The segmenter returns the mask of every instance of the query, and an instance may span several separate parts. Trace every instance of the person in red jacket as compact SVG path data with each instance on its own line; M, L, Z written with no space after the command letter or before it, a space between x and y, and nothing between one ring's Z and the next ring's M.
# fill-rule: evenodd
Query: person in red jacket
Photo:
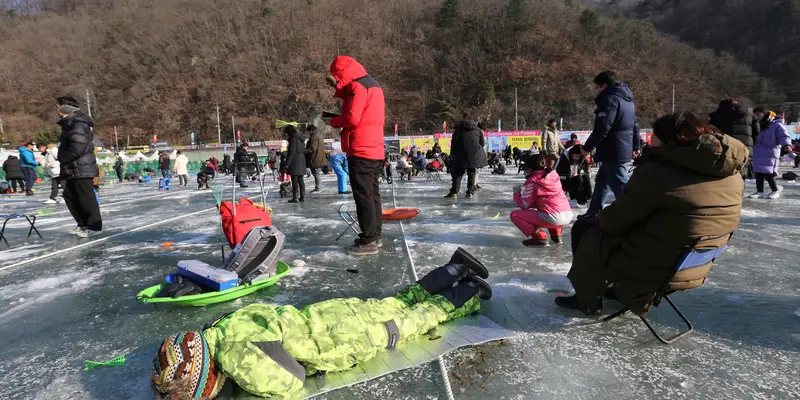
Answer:
M368 75L363 66L350 56L339 56L332 62L329 71L328 83L336 88L335 96L342 99L341 114L327 121L334 128L341 128L341 139L342 149L347 155L354 200L356 204L358 221L362 231L354 244L345 249L349 255L366 255L377 254L381 243L382 207L379 186L380 171L384 161L384 139L385 107L383 91L376 80Z

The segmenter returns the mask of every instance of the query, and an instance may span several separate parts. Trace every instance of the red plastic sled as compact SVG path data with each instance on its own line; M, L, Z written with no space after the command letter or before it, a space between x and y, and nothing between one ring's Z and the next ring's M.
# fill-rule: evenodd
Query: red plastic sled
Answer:
M410 219L416 217L420 212L420 210L415 208L394 208L392 209L384 209L382 213L382 219L385 221L397 221Z
M272 226L270 214L263 208L256 206L250 199L244 198L240 198L234 209L232 202L221 202L219 207L222 223L223 231L229 244L232 249L241 242L244 237L253 227L260 226Z

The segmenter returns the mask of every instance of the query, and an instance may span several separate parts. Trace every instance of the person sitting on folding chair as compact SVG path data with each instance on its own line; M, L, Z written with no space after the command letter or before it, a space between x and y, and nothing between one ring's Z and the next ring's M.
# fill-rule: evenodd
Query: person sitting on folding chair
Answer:
M283 396L295 393L302 389L307 376L347 370L376 357L380 352L393 349L399 344L413 339L448 321L467 316L480 310L481 300L491 299L491 287L483 279L488 277L488 271L480 262L460 247L445 265L435 269L418 281L391 297L366 300L343 298L327 300L298 309L290 305L252 304L217 318L199 331L180 332L166 338L153 360L152 385L157 398L176 399L202 398L211 400L221 392L227 376L243 390L262 397Z
M645 316L665 282L671 278L680 259L701 238L716 237L704 245L718 248L726 244L730 234L739 226L744 186L740 174L750 153L740 141L721 133L694 114L683 112L663 116L654 123L652 141L646 152L639 157L625 191L613 204L602 210L596 220L577 221L572 229L572 250L574 258L568 277L577 293L573 296L556 298L555 303L562 307L579 310L589 315L602 313L602 297L615 299L639 316ZM702 284L706 276L694 278Z

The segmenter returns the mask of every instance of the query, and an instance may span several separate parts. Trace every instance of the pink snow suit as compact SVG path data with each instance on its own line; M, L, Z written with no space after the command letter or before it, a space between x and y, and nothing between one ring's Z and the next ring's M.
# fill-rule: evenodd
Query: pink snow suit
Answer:
M540 228L550 229L555 231L560 236L562 227L570 222L573 216L570 205L564 192L557 172L536 171L528 176L520 191L514 193L514 201L522 209L511 212L510 219L526 237L531 236Z

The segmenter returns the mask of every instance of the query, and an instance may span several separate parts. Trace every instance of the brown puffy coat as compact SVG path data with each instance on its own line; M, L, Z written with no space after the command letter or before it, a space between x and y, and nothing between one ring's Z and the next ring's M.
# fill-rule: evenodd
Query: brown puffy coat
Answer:
M305 152L306 158L306 164L308 168L320 168L328 164L325 154L324 141L322 137L319 133L315 132L311 134L311 135L306 144Z
M609 283L613 283L618 299L635 313L642 315L646 314L656 292L670 275L671 271L686 248L702 237L728 235L739 226L743 192L743 182L739 173L749 154L748 150L741 142L725 135L704 135L692 145L666 145L644 154L630 178L624 194L600 213L597 228L590 229L582 238L568 276L584 309L594 309ZM717 247L727 243L728 236L718 239L703 242L704 247ZM705 277L688 277L687 280L700 280Z

